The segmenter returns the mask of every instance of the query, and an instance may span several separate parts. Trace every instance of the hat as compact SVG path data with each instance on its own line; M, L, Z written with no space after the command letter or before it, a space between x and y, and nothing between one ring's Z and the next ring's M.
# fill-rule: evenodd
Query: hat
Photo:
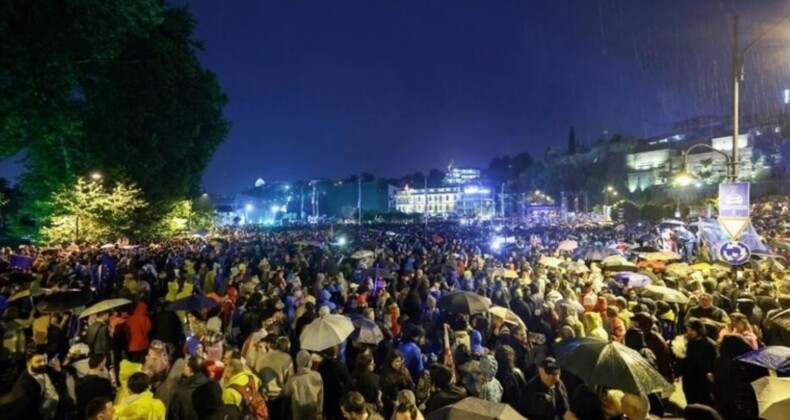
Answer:
M73 345L70 348L68 353L72 355L79 356L88 356L90 353L88 345L84 343L77 343Z
M700 335L705 335L705 326L703 322L699 319L695 318L690 318L690 319L686 321L685 326L695 331Z
M556 374L560 372L560 367L557 363L555 359L551 357L548 357L542 361L539 366L541 368L547 373L552 374Z

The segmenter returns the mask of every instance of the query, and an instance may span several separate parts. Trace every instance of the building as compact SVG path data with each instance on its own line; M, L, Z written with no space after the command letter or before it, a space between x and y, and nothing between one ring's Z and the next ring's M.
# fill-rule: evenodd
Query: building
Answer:
M465 168L457 168L452 162L449 167L442 186L425 188L411 188L407 186L395 194L395 210L409 214L415 213L444 218L470 218L491 219L495 214L495 208L493 191L485 185L479 169Z
M371 212L380 213L387 212L394 208L396 187L379 181L364 181L360 183L354 182L336 182L326 187L322 213L332 217L348 218L356 218L358 203L361 197L362 214Z

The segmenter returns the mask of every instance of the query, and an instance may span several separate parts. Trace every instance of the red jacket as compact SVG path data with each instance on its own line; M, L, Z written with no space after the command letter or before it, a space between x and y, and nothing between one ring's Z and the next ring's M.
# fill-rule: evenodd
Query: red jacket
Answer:
M125 324L128 341L128 351L137 351L146 350L149 346L149 340L148 335L152 328L150 318L146 315L147 305L143 302L139 302L135 308L133 315L128 318Z

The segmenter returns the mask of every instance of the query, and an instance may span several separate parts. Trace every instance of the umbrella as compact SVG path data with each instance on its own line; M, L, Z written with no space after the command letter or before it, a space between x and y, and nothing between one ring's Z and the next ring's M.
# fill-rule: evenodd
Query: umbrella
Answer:
M737 356L734 360L759 366L781 372L790 372L790 348L783 346L768 346Z
M115 244L108 243L101 246L100 249L104 250L111 249L115 248Z
M683 293L677 290L662 286L652 285L646 285L643 290L642 295L657 300L662 300L669 303L687 304L689 300Z
M637 352L617 342L612 342L592 338L571 339L566 343L559 346L565 348L560 351L560 355L557 362L563 368L574 374L586 383L607 387L638 395L644 395L663 391L671 389L672 385Z
M133 303L129 299L118 298L116 299L111 299L103 300L97 303L86 309L81 313L79 317L80 319L85 318L91 315L100 313L108 311L112 309L127 305Z
M202 295L192 295L187 297L176 300L169 304L165 309L169 311L199 311L205 308L213 308L219 304L214 300Z
M769 319L770 323L781 327L786 330L790 330L790 309L786 309L772 315Z
M514 279L518 278L518 273L514 270L506 269L502 268L498 268L491 271L491 277L501 277L507 279Z
M587 261L601 261L612 255L619 255L618 251L610 248L599 246L594 247L587 247L579 249L574 255L574 259L581 259Z
M671 276L680 278L681 277L685 277L690 275L695 271L686 263L674 263L666 266L666 273Z
M352 323L355 328L355 331L353 335L354 340L359 343L371 344L375 345L384 340L385 336L381 329L375 321L365 318L353 319Z
M790 378L768 377L763 377L751 383L754 390L758 405L760 418L768 420L786 420L790 411Z
M40 299L36 306L36 309L43 313L48 313L63 312L78 308L90 302L92 298L91 293L80 290L68 290L64 291L59 291L43 295Z
M367 250L358 250L351 255L351 258L356 259L372 258L375 257L375 253L373 251Z
M585 261L578 260L580 261L573 262L569 264L566 268L569 272L581 273L585 273L590 271L590 270L584 262Z
M555 257L545 257L545 256L540 259L538 263L545 266L550 267L557 268L561 267L559 266L565 262L560 259Z
M648 285L652 284L652 279L649 277L643 274L632 272L621 272L615 274L614 278L618 281L629 287L644 287Z
M35 280L35 276L31 273L25 272L14 271L12 272L4 273L0 276L8 282L13 283L22 283L31 282Z
M519 325L525 328L526 327L523 321L519 316L509 309L504 307L499 306L491 306L488 310L490 314L502 319L507 323L514 325Z
M572 251L578 248L578 242L574 240L567 240L561 241L558 245L558 250L565 251Z
M601 261L601 266L604 270L611 271L632 271L634 272L638 270L637 265L629 261L624 257L620 255L613 255Z
M647 253L642 257L646 260L651 261L671 261L680 260L681 256L673 252L667 251L660 251L658 252L651 252Z
M704 262L700 262L692 265L691 266L692 270L704 271L708 271L710 270L712 266L708 263Z
M440 310L448 312L469 314L484 313L488 310L488 303L484 297L467 291L455 291L446 294L439 299L437 306Z
M391 271L386 270L382 268L372 268L364 271L364 275L369 276L375 279L377 278L390 280L394 278L394 277Z
M662 270L666 268L666 264L662 261L641 261L636 265L640 268L644 268L649 267L655 269Z
M17 292L13 294L8 298L8 302L12 302L23 298L41 296L39 295L50 293L52 289L42 288L38 288L34 290L28 288Z
M305 327L301 334L300 338L301 348L306 350L315 351L321 351L341 344L354 330L354 326L349 318L342 315L327 315L327 316L315 319Z
M501 403L496 403L473 397L468 397L454 404L446 406L432 412L425 416L425 420L527 420L522 416L509 405Z

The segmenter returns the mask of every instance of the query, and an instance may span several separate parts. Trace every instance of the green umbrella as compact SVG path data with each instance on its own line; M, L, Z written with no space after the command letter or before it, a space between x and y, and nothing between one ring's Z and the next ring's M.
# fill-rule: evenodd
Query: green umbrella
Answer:
M665 391L673 386L637 352L619 343L592 338L580 338L571 340L559 346L557 361L561 368L566 369L588 384L599 385L629 393L641 395Z

